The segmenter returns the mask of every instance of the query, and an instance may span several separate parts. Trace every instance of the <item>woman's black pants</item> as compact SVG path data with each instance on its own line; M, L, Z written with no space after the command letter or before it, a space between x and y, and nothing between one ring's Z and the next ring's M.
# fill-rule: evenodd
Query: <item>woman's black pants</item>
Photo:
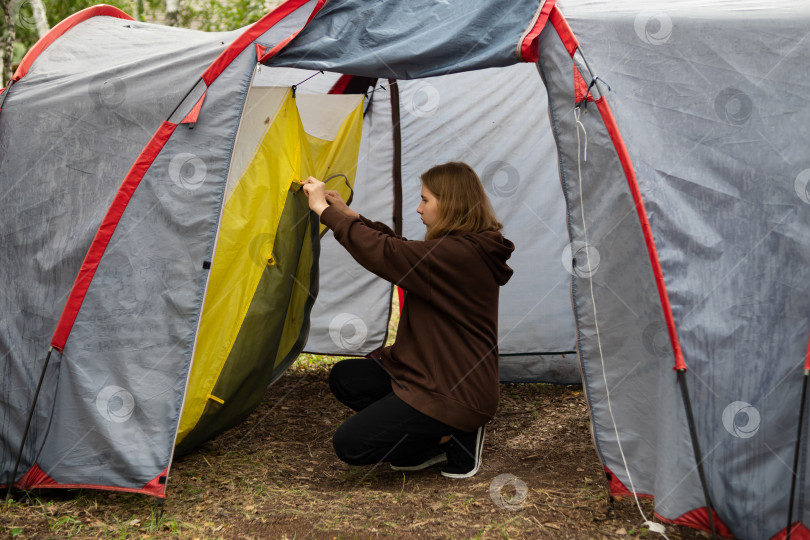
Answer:
M329 376L330 389L340 401L357 412L340 426L334 435L333 444L338 457L343 461L352 465L365 465L383 462L412 462L428 458L439 452L439 441L443 436L461 434L462 432L423 414L404 402L392 392L392 378L377 360L362 358L343 360L334 365Z

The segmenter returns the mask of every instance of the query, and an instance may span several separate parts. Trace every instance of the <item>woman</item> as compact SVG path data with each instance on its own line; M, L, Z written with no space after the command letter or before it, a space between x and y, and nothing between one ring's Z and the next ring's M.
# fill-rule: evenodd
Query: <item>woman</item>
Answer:
M513 274L506 262L515 246L501 235L502 225L497 221L477 174L465 163L449 163L432 168L422 175L421 203L417 209L427 230L424 241L410 241L396 235L386 225L368 220L348 207L336 192L326 191L323 183L311 177L303 183L311 208L358 263L370 271L402 288L406 292L395 343L382 351L380 360L360 358L337 362L330 374L330 388L339 400L358 412L339 427L332 442L340 459L355 466L389 461L395 470L418 470L444 462L443 476L462 479L474 475L480 467L485 423L495 415L499 396L497 331L499 289Z

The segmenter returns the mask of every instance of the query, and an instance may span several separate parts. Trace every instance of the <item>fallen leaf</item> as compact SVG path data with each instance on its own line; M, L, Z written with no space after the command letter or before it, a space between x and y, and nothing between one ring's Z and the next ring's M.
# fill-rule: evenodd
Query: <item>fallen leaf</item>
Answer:
M626 535L627 533L626 529L623 527L618 529L615 532L615 534L620 535Z

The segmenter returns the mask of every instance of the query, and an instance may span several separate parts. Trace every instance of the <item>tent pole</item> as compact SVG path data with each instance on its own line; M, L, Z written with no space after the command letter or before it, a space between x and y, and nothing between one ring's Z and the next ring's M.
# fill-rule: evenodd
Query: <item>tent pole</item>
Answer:
M685 406L692 444L698 471L709 519L709 522L713 539L717 539L713 515L713 508L709 494L702 462L702 458L690 400L685 375L686 369L678 369L677 376Z
M786 540L790 540L792 521L792 516L796 486L799 456L804 418L804 413L808 384L808 379L810 375L810 370L805 369L803 387L801 396L798 427L797 430L797 437L794 455L794 459L792 472L791 487L789 501L788 518L786 532Z
M388 79L392 109L393 145L394 149L393 168L392 173L394 184L394 230L398 235L402 235L402 168L401 163L402 159L401 138L400 98L396 79Z
M44 378L50 359L53 349L52 345L48 351L35 392L32 403L29 410L25 427L23 433L13 471L10 478L7 492L5 498L7 502L10 498L15 480L25 443L32 419L35 408Z

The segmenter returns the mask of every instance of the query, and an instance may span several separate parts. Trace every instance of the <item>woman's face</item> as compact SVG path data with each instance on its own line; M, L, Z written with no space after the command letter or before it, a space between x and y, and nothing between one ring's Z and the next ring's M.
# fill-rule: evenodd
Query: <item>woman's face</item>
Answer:
M438 213L438 201L435 195L423 184L421 191L421 202L416 211L420 214L422 221L428 230L436 221Z

